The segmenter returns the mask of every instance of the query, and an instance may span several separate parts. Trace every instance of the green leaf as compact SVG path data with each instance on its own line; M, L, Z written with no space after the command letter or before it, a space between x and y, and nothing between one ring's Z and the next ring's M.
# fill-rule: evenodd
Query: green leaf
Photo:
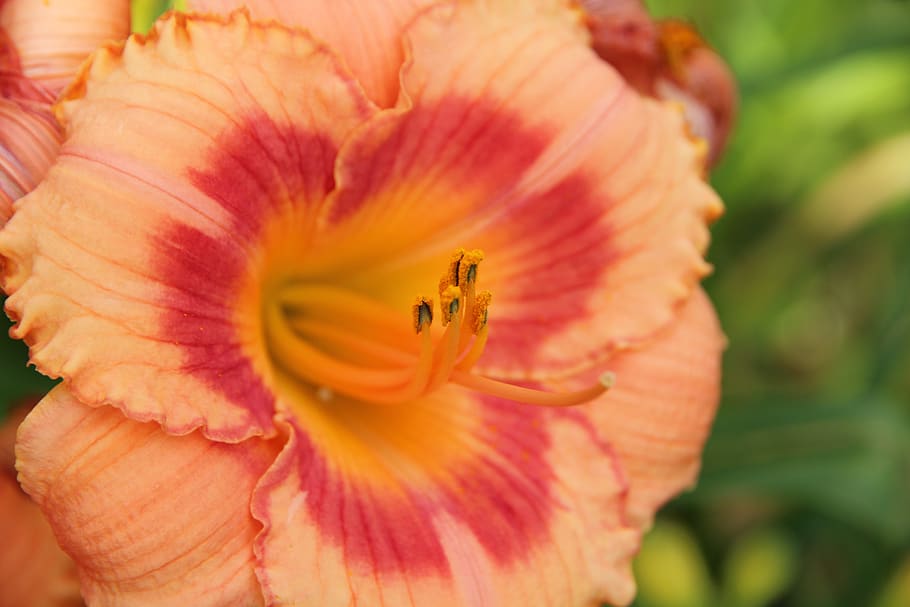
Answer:
M839 407L799 404L784 404L731 407L722 409L704 455L704 464L697 491L689 498L699 502L733 496L760 495L807 506L846 519L876 535L887 543L903 542L910 538L910 456L910 426L906 417L896 406L874 401Z

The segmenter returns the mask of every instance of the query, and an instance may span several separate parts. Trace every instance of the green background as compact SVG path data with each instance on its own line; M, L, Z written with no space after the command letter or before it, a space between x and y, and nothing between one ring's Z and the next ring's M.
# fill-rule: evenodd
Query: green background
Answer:
M648 3L658 16L681 15L693 20L734 70L740 87L741 110L731 146L711 179L727 204L727 215L716 224L710 258L717 268L707 284L731 343L724 360L724 395L697 489L666 508L637 561L641 607L765 606L910 607L910 128L910 3L892 0L656 0Z
M910 605L910 72L910 2L896 0L654 0L648 4L656 15L688 17L731 65L740 86L741 108L733 139L711 180L726 202L727 214L716 224L710 258L717 268L706 284L716 304L730 342L724 361L724 396L697 488L663 510L635 565L640 588L638 607L905 607ZM26 356L23 346L0 336L0 407L48 389L49 382L24 368ZM138 0L133 20L143 30L164 3Z

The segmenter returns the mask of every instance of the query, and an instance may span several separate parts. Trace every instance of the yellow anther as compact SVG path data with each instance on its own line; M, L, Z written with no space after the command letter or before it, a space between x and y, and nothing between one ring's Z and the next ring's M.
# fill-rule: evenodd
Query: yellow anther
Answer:
M440 278L439 285L439 293L442 294L444 290L453 285L458 287L459 281L459 275L461 262L465 254L464 248L458 248L453 253L450 260L449 265L444 275Z
M464 253L459 265L458 272L458 279L455 284L465 290L469 284L476 282L477 274L477 268L479 264L484 258L484 254L482 250L477 249Z
M488 317L488 308L491 302L492 296L490 291L482 291L476 294L473 307L471 311L471 329L474 334L478 334L486 326Z
M458 314L461 303L461 290L452 284L440 293L440 308L442 316L442 323L445 327Z
M419 334L423 329L428 327L432 324L433 318L433 299L418 295L413 306L413 318L415 331Z

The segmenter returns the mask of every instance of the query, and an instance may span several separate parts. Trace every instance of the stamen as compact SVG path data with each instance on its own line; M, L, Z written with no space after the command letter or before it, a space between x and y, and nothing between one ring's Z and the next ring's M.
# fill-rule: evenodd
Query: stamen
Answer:
M442 316L442 322L443 326L447 326L458 314L460 310L461 292L459 288L453 285L450 285L440 292L440 309Z
M441 293L450 286L459 286L460 265L465 253L464 249L460 248L455 250L452 256L447 270L440 279L438 289Z
M488 319L488 310L492 297L491 291L483 291L476 294L471 311L471 330L476 336L486 327Z
M278 300L283 308L294 314L303 314L310 318L320 318L344 326L369 326L405 339L409 337L405 326L400 323L395 311L370 298L349 290L323 285L294 284L283 287Z
M457 284L464 294L465 323L463 323L459 340L459 352L464 353L470 344L473 326L472 317L468 315L475 305L475 292L478 265L484 259L484 253L480 250L476 249L463 254L458 269L459 276Z
M418 296L413 307L413 318L416 333L420 334L423 330L431 325L433 320L433 300L423 296Z
M429 331L422 331L421 336L421 352L416 364L414 374L410 381L399 389L383 393L379 398L385 402L396 403L408 403L427 391L428 384L430 383L434 357L434 348L432 338Z
M484 393L501 398L539 406L552 407L568 407L586 403L608 391L615 384L615 376L611 373L606 373L600 377L598 383L586 389L573 392L547 392L506 383L457 370L452 373L452 381L468 388Z
M485 325L477 334L472 344L470 349L461 359L457 364L455 368L459 370L467 372L471 370L483 353L487 341L489 330Z
M428 384L428 391L436 390L449 381L450 376L458 356L461 328L461 315L454 314L440 342L441 346L434 361L435 370Z
M458 279L455 284L465 290L468 285L476 282L477 276L477 269L479 264L484 258L484 254L482 250L476 249L463 254L458 267Z
M399 385L408 380L413 372L409 368L383 369L368 368L343 362L320 351L295 335L288 329L279 306L269 306L268 317L265 321L267 342L276 359L284 362L283 367L292 374L305 381L320 385L327 385L349 393L351 390L342 390L342 386L349 386L353 388L378 388Z
M302 339L314 339L333 346L340 351L347 351L378 363L387 363L398 366L411 366L416 357L418 350L408 351L387 344L377 342L355 334L348 329L335 327L324 322L318 321L310 321L303 318L290 317L286 321ZM409 346L413 345L408 342L403 342Z
M433 331L434 301L422 295L415 298L411 311L412 324L417 340L407 330L403 316L366 294L326 285L297 283L285 286L277 300L265 310L265 341L280 370L308 385L316 398L328 404L338 395L374 403L405 404L441 388L451 382L474 391L527 404L552 407L568 407L588 402L606 392L613 382L613 374L605 374L596 385L573 392L549 392L512 384L480 375L472 370L484 352L489 335L488 317L492 294L488 291L477 291L478 267L484 256L483 251L458 249L453 253L446 272L440 280L440 319L444 330Z

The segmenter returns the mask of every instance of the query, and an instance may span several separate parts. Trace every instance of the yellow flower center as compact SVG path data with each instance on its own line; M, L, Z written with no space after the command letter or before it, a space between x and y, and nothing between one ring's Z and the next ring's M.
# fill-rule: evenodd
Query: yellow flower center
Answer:
M606 373L597 384L576 392L553 393L501 382L475 372L475 366L482 354L489 335L488 311L492 298L491 292L476 290L479 266L484 256L480 250L466 251L459 249L454 253L438 287L440 327L433 324L437 316L433 298L418 294L411 309L412 326L402 323L403 314L390 309L378 301L351 290L312 281L292 282L283 286L265 304L265 342L272 361L282 372L311 388L320 399L330 401L337 394L361 401L380 404L407 403L433 392L450 383L501 398L543 406L570 406L587 402L606 391L612 383L612 375Z

